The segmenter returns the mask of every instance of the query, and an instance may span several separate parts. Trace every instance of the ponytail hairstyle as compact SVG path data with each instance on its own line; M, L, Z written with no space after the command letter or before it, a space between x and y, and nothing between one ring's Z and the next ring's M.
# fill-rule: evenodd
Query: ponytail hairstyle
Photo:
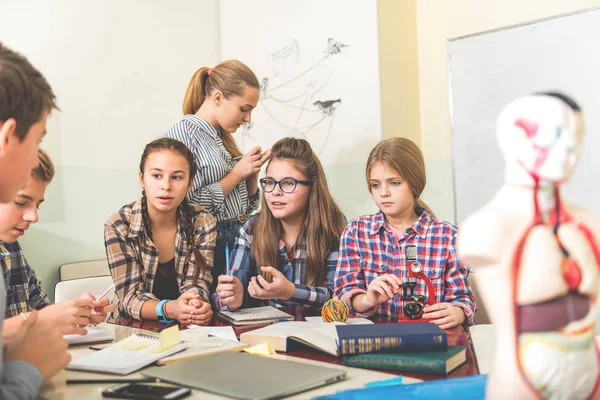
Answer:
M243 95L247 87L259 89L260 85L256 76L249 67L237 60L228 60L219 64L213 68L203 67L197 70L189 82L183 103L183 114L194 114L199 110L205 99L208 96L216 90L222 92L225 98L229 98ZM238 147L231 133L222 131L221 138L225 147L232 157L238 157L242 155L241 151Z
M426 174L424 161L422 153L416 144L409 139L396 137L382 141L370 152L367 163L366 170L366 178L370 193L370 174L373 167L376 163L381 163L397 172L407 183L413 195L414 200L415 212L418 216L417 208L425 208L432 217L436 216L429 207L420 197L426 185Z
M303 243L306 245L307 261L304 284L314 286L321 286L325 284L327 259L329 254L334 247L338 246L341 234L346 224L344 217L329 191L325 174L321 164L307 140L293 138L285 138L276 142L271 149L271 157L269 164L275 159L288 161L312 183L301 230L295 244ZM260 267L269 265L277 268L279 264L279 242L283 234L283 228L280 220L274 217L267 203L263 192L262 201L262 208L252 229L260 234L253 234L251 253Z
M182 156L187 160L189 170L188 187L196 173L197 169L194 154L181 142L171 138L160 138L151 142L145 146L141 159L139 167L140 173L144 174L146 161L150 154L160 151L169 151ZM194 210L185 196L177 211L177 217L183 226L183 236L190 250L194 249L194 238L195 234L194 219ZM147 199L144 189L142 192L142 213L145 231L148 237L152 240L151 221L147 205ZM202 257L196 257L196 268L194 274L194 281L196 281L201 269L207 269L206 263Z

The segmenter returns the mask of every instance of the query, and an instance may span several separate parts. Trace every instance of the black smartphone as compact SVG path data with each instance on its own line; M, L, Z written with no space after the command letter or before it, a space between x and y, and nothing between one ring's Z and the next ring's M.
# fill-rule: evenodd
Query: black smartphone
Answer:
M183 388L166 386L161 386L146 384L127 383L114 387L105 389L102 393L103 397L112 398L137 399L150 400L172 400L184 398L191 394L191 390L187 388Z

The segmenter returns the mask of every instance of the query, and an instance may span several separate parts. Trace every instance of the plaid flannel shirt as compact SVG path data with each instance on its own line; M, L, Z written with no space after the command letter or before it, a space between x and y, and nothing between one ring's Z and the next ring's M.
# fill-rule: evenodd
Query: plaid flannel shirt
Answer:
M295 249L293 260L289 259L284 242L279 240L279 265L275 267L291 282L295 284L295 291L292 297L287 301L280 299L271 299L267 301L252 298L248 292L248 285L251 277L260 274L255 260L251 253L252 237L251 231L253 222L257 216L253 215L242 225L234 247L230 255L231 269L232 274L240 280L244 289L244 297L242 307L250 307L264 305L279 307L299 305L307 308L320 309L326 301L332 297L333 289L333 280L338 257L338 247L333 248L327 257L325 286L310 286L305 284L305 273L307 257L305 244L298 244ZM215 306L219 309L227 308L221 302L219 296L214 292L213 299Z
M2 266L4 281L7 291L6 295L5 318L13 317L18 315L22 312L26 313L35 309L41 309L50 303L48 297L41 287L41 282L25 258L22 249L17 241L12 243L4 243L0 242L0 263Z
M345 229L341 239L340 252L335 278L335 296L347 302L352 310L351 299L355 294L366 293L367 286L377 277L384 274L395 274L403 281L407 281L406 245L416 245L417 260L422 264L423 271L430 279L435 290L434 294L427 293L426 284L420 279L414 292L428 296L435 295L435 302L447 302L464 310L468 324L473 324L476 307L474 296L467 279L468 269L457 260L456 247L457 229L454 225L431 217L425 209L420 209L418 219L411 227L407 228L403 237L399 241L387 226L384 215L381 211L375 214L359 217L351 221ZM377 315L386 318L397 318L403 315L403 302L398 295L387 302L362 313L354 313L358 316L367 317Z
M146 233L143 221L141 199L123 206L120 211L112 215L105 224L105 246L111 274L116 286L119 313L140 320L142 305L150 299L159 300L152 293L159 257L158 250ZM181 293L191 290L197 291L205 301L209 301L209 289L212 279L209 268L212 268L216 234L216 222L212 215L199 206L194 206L195 247L205 259L208 269L199 273L197 282L193 282L195 267L195 257L183 235L183 226L179 218L175 242L175 265L177 282Z

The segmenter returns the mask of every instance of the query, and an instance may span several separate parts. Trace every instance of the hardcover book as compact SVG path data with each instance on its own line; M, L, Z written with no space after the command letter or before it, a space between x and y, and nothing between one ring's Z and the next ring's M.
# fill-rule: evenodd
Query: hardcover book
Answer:
M421 352L395 353L371 353L351 355L347 355L343 357L343 364L350 367L388 370L439 375L447 375L466 362L466 347L462 346L449 346L447 351Z
M368 325L337 325L339 353L343 355L379 352L410 352L443 351L448 349L447 334L433 323L425 322L421 323L388 323Z

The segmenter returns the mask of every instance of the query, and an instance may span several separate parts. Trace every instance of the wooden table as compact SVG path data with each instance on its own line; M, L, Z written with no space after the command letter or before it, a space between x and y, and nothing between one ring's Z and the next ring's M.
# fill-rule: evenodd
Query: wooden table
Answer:
M300 362L331 365L331 363L347 370L347 377L344 381L305 392L289 397L291 399L305 399L337 392L343 390L363 387L365 383L387 379L402 374L394 371L381 371L346 367L342 367L341 357L334 357L311 349L307 347L298 347L286 353L277 355L274 357ZM102 399L101 391L113 384L94 384L66 385L66 379L136 378L144 377L138 372L123 377L111 375L64 370L44 385L40 394L40 398L56 400L61 399ZM156 334L161 330L169 326L156 321L138 321L128 318L119 318L102 325L113 332L117 341L134 334L152 331ZM479 374L469 333L460 326L447 331L449 344L467 345L467 363L453 372L449 377ZM407 384L423 380L442 379L442 376L402 373ZM69 351L74 359L92 353L87 345L71 347ZM193 389L191 399L224 399L225 397ZM295 316L296 321L303 321L307 315L303 307L294 307L285 311ZM248 326L233 326L237 336L244 332L261 327L266 325L252 325ZM214 315L210 325L217 326L232 326L231 324ZM377 320L373 322L391 322L383 320Z
M106 387L115 386L110 384L88 384L66 385L66 379L99 379L106 378L110 379L144 378L139 372L124 376L119 376L78 371L64 370L43 385L39 398L52 400L73 399L81 400L94 399L102 399L102 392ZM330 394L343 390L363 387L365 383L393 378L395 375L355 368L344 367L347 371L347 378L343 381L290 396L289 399L305 399ZM112 324L101 324L107 329L113 331L118 339L127 337L132 334L149 332L135 327ZM192 396L188 399L203 399L212 400L229 398L197 390L192 390ZM69 351L74 359L89 354L94 351L89 349L88 345L71 347ZM277 358L312 364L329 365L318 361L294 357L287 355L276 355ZM419 380L409 378L404 381L410 384Z
M447 376L411 373L383 370L373 370L376 371L415 378L421 380L431 380L462 376L479 375L479 370L471 338L469 331L464 329L462 325L445 331L448 336L448 345L459 345L467 347L467 362ZM319 352L307 346L298 345L292 347L292 350L282 354L301 358L314 360L338 365L342 365L342 358L333 356ZM149 330L154 330L158 331L170 326L156 321L139 321L128 318L120 318L112 321L117 324ZM255 325L235 326L228 322L218 317L215 313L210 323L211 326L232 326L237 337L242 333L266 326L265 324L259 325ZM319 315L314 312L302 307L289 307L281 309L284 311L294 315L296 321L305 321L305 317ZM392 320L377 318L372 320L376 323L382 323L397 322L397 320ZM182 328L186 326L181 325Z

